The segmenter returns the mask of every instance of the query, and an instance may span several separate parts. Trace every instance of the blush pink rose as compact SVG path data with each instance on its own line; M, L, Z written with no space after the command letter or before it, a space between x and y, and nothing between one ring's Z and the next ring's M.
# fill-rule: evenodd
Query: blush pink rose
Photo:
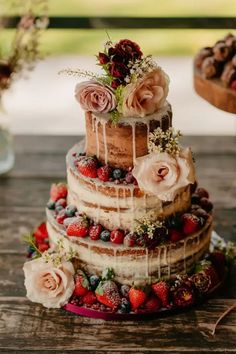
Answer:
M195 171L191 151L188 147L187 149L181 151L178 155L174 157L165 152L159 153L152 153L143 157L137 158L135 166L132 172L137 181L139 186L145 193L157 196L160 200L167 201L173 201L176 195L181 188L186 186L195 182Z
M75 90L75 96L77 100L81 106L84 110L89 111L96 113L107 113L115 109L116 105L116 99L112 89L107 86L95 81L88 81L77 84Z
M143 117L149 114L152 114L162 107L165 103L169 88L169 78L161 68L156 68L151 72L147 74L142 78L138 79L136 82L128 84L124 89L123 96L123 101L120 114L121 112L124 117Z
M46 263L42 256L34 260L29 261L25 263L23 269L25 276L25 285L27 292L26 296L31 301L43 304L46 308L59 308L66 304L73 293L75 285L73 275L74 277L74 268L71 262L63 261L59 267L55 267L52 262Z

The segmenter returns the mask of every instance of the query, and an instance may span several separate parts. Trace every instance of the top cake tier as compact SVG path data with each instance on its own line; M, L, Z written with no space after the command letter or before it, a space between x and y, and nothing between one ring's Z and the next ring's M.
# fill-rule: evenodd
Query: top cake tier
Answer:
M121 117L118 123L114 125L110 120L108 114L97 114L90 112L86 112L86 154L89 156L95 155L102 163L127 170L129 168L133 167L136 158L148 154L149 133L160 127L164 131L171 127L172 115L171 105L167 103L157 112L151 115L148 115L142 118Z

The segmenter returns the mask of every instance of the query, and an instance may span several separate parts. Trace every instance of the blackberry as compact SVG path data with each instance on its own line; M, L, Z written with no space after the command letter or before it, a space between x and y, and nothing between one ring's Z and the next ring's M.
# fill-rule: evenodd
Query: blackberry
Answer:
M90 276L89 280L92 292L93 291L97 288L97 287L100 281L100 277L96 276L98 275L93 275L91 276Z
M120 169L114 169L113 172L113 177L116 181L117 178L118 180L122 178L123 176L123 171Z
M129 301L125 298L123 298L122 297L121 302L118 312L121 313L129 313L131 309L131 305Z

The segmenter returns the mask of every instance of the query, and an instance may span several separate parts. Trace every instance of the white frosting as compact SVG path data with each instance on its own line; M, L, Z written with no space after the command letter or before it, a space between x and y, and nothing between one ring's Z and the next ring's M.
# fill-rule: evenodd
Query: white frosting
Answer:
M140 249L141 254L134 253L130 253L131 248L128 248L123 245L117 245L100 241L93 241L88 238L83 239L75 237L65 237L65 231L50 215L48 211L48 220L47 227L49 235L50 243L56 244L59 239L63 239L65 249L71 248L78 253L80 260L89 272L94 273L101 274L104 268L108 267L112 267L116 275L116 279L122 283L134 284L141 284L151 279L155 272L155 279L160 278L169 278L175 271L177 263L186 260L179 267L178 274L184 273L192 267L195 261L201 257L203 252L207 250L210 241L211 233L211 228L209 224L204 227L203 230L195 234L195 240L194 244L187 241L194 236L188 237L181 241L182 247L176 249L175 247L168 251L165 245L159 247L159 253L155 253L151 251L144 252L144 248L135 248L134 250ZM119 256L117 251L126 249L130 252ZM200 233L204 234L200 241ZM107 249L109 249L109 254L105 254ZM79 244L74 242L79 241ZM98 250L96 246L100 247Z

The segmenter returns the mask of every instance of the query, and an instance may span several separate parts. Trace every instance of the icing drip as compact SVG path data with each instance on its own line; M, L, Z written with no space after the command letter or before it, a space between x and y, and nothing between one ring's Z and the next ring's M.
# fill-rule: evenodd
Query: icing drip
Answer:
M183 256L184 260L183 258L184 264L184 273L186 273L186 241L184 238L183 243L184 241L183 247L184 245L183 250Z
M135 211L134 196L134 186L131 186L129 187L131 199L132 211L133 216L132 221L132 227L131 231L135 230L134 229L135 219Z
M108 152L107 143L106 128L106 121L103 121L102 125L103 127L103 138L104 148L104 152L105 164L107 164L108 160Z
M98 159L99 157L99 143L98 128L99 120L96 120L95 126L96 140L96 155Z
M116 200L117 208L118 224L120 227L121 223L121 219L120 210L120 206L119 191L119 187L117 188L116 186Z
M133 164L135 163L136 157L136 133L135 129L136 125L134 122L131 126L132 126L132 138L133 154Z
M148 121L146 125L147 127L147 151L148 149L149 144L149 140L150 126L150 122Z

